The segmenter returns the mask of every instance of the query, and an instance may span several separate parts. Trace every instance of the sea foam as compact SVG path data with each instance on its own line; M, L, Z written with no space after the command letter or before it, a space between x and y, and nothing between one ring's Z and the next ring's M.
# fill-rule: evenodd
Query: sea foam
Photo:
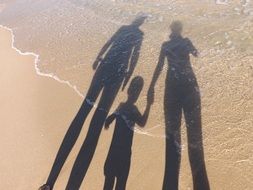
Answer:
M12 48L16 51L21 55L35 56L34 67L37 75L45 77L48 77L53 79L56 80L56 81L67 85L75 91L80 97L84 98L84 94L81 93L75 85L73 85L68 81L60 79L59 77L52 73L45 73L41 72L38 65L40 60L39 57L41 57L37 54L33 52L24 52L19 49L16 47L15 46L15 35L12 29L6 26L2 25L0 25L0 27L10 31L11 35L12 38L11 43ZM144 130L135 128L133 129L135 133L137 133L141 135L146 135L152 137L161 138L165 138L165 135L155 135L150 132L158 127L162 127L160 126L154 126L156 127L150 127L148 130ZM96 102L90 102L96 109L97 107L98 106L94 103Z
M33 52L23 52L15 46L15 36L13 30L11 28L1 25L0 26L0 27L5 29L11 32L12 40L11 44L12 48L16 51L21 55L31 55L35 57L34 65L36 73L37 74L40 76L42 76L52 78L59 82L67 85L73 89L77 94L83 98L84 98L84 95L80 92L76 86L71 84L70 82L59 78L59 77L52 73L45 73L41 72L38 65L40 60L39 57L41 57L37 54Z

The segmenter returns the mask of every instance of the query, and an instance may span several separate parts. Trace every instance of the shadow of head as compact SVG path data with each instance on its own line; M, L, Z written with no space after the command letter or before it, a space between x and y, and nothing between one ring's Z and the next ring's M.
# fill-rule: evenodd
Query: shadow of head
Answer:
M145 21L147 18L148 17L144 15L140 15L138 16L133 20L132 25L138 27L142 25Z
M142 90L144 85L144 81L142 77L138 76L137 76L132 80L127 92L128 94L128 101L132 103L135 103L137 100Z
M182 22L177 20L178 21L173 21L170 26L171 33L175 35L181 35L181 34L183 30L183 26Z

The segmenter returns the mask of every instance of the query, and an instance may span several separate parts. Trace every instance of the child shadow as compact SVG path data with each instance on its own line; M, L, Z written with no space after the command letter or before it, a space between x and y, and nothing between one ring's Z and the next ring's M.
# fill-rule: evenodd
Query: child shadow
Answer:
M105 177L104 190L113 190L115 185L115 190L125 190L130 168L131 160L131 149L133 140L134 132L134 128L136 123L143 128L147 121L150 110L151 105L153 102L153 98L149 96L146 108L143 116L139 111L135 104L142 90L144 83L142 77L136 76L131 82L130 86L128 90L128 98L126 102L120 104L116 111L106 119L105 125L105 129L108 129L110 124L116 119L116 122L113 137L104 167L104 173ZM116 179L116 186L115 184Z

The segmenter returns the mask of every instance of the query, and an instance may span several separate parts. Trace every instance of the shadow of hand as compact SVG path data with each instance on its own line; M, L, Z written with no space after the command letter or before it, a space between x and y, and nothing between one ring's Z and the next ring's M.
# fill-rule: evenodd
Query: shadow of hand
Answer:
M131 74L130 73L126 73L126 74L122 88L122 90L123 92L127 84L131 77Z

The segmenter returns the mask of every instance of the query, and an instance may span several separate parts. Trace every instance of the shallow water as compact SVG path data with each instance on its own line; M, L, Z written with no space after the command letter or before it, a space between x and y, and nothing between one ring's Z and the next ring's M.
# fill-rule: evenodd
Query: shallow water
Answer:
M38 67L41 72L51 75L68 82L84 95L93 76L92 64L101 48L122 25L130 24L135 17L141 13L149 16L141 28L144 33L144 38L140 53L140 57L134 75L140 75L144 78L145 86L137 103L142 111L146 102L146 93L159 56L161 44L168 39L170 23L174 20L181 20L184 25L184 35L190 38L200 52L200 56L192 59L192 64L199 83L202 101L203 135L206 155L205 156L211 172L210 181L213 181L214 189L236 190L238 189L249 190L253 188L252 178L253 164L253 146L252 142L253 132L253 43L252 35L253 29L253 1L235 1L193 0L189 2L185 0L175 1L125 0L45 0L41 1L21 0L0 1L0 24L12 29L15 36L15 46L23 52L33 52L39 55ZM138 130L137 132L155 138L164 138L164 126L163 101L158 101L163 98L165 73L161 75L156 88L156 98L150 116L152 121L148 128ZM121 101L125 99L125 92L120 92L111 110L115 109ZM185 143L185 128L182 128ZM189 188L182 185L182 189ZM188 174L180 174L184 177Z

